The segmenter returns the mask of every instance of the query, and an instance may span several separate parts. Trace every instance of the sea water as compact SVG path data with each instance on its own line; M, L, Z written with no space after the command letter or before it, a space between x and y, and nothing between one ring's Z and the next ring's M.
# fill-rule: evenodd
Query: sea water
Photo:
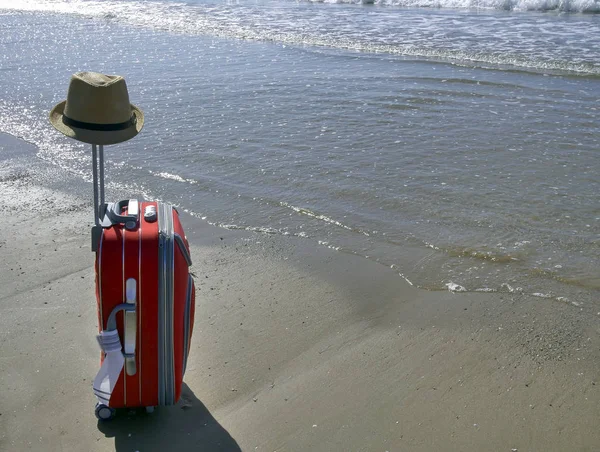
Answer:
M362 2L245 1L0 0L0 130L37 145L36 160L90 180L90 147L61 136L47 123L49 108L65 98L70 75L84 69L126 76L132 102L144 110L146 122L142 133L127 143L106 147L108 190L125 190L172 202L191 214L221 227L289 236L380 262L416 286L431 290L521 292L596 310L600 284L600 17L598 0L413 0Z

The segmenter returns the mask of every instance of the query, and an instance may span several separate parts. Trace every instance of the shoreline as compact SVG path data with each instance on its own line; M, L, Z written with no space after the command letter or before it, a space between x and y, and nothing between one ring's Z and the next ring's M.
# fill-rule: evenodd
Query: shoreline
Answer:
M111 423L97 426L90 383L97 371L96 310L94 295L93 255L89 248L91 201L46 188L34 170L26 174L2 161L0 168L0 213L5 219L0 235L0 339L0 381L4 390L0 398L0 448L4 450L116 450L229 450L594 450L600 446L597 422L600 417L600 336L597 319L567 304L518 294L430 292L412 287L391 269L358 256L346 255L296 238L222 229L186 215L181 218L191 245L197 289L195 327L182 401L174 407L159 408L153 415L125 410ZM26 145L0 135L0 151L25 149Z

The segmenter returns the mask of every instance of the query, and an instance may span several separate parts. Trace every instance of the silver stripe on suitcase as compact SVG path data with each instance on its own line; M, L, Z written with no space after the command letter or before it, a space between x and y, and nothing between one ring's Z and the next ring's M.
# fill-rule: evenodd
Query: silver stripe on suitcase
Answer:
M170 204L164 204L159 202L157 210L158 217L159 237L159 298L158 302L159 318L159 332L158 336L159 352L158 362L159 370L159 385L158 389L159 405L174 405L175 394L174 373L174 359L173 355L174 349L173 327L174 291L174 242L173 209Z

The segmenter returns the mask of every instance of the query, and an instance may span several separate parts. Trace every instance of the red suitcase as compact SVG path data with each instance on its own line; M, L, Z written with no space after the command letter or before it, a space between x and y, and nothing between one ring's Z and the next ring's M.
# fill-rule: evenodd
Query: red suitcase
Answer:
M94 200L94 226L92 230L92 249L96 254L96 291L100 334L97 338L102 350L100 369L92 385L97 398L96 415L101 420L113 418L116 408L144 406L148 408L176 403L179 398L189 350L194 314L194 283L188 268L191 264L188 245L176 211L170 204L132 200L105 204L104 175L104 145L121 143L137 136L144 124L144 113L130 102L125 81L122 77L91 72L78 72L72 76L66 100L56 105L50 112L50 122L59 131L69 137L92 145L92 165Z
M129 201L100 205L99 225L92 234L93 246L96 252L96 291L100 332L98 340L102 349L101 368L94 382L94 392L98 400L96 415L101 421L112 418L117 407L146 407L149 411L156 406L175 404L179 399L190 346L194 318L195 292L194 282L188 268L191 264L189 249L176 209L166 203Z

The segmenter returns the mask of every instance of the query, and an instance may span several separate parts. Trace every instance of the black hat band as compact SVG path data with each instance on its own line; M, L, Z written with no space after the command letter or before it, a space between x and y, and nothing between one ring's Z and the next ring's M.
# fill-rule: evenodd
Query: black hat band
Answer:
M62 122L66 125L71 127L75 127L81 129L96 131L116 131L128 129L136 124L136 116L132 115L130 119L127 121L119 123L107 124L102 124L83 122L72 119L63 114L62 118Z

